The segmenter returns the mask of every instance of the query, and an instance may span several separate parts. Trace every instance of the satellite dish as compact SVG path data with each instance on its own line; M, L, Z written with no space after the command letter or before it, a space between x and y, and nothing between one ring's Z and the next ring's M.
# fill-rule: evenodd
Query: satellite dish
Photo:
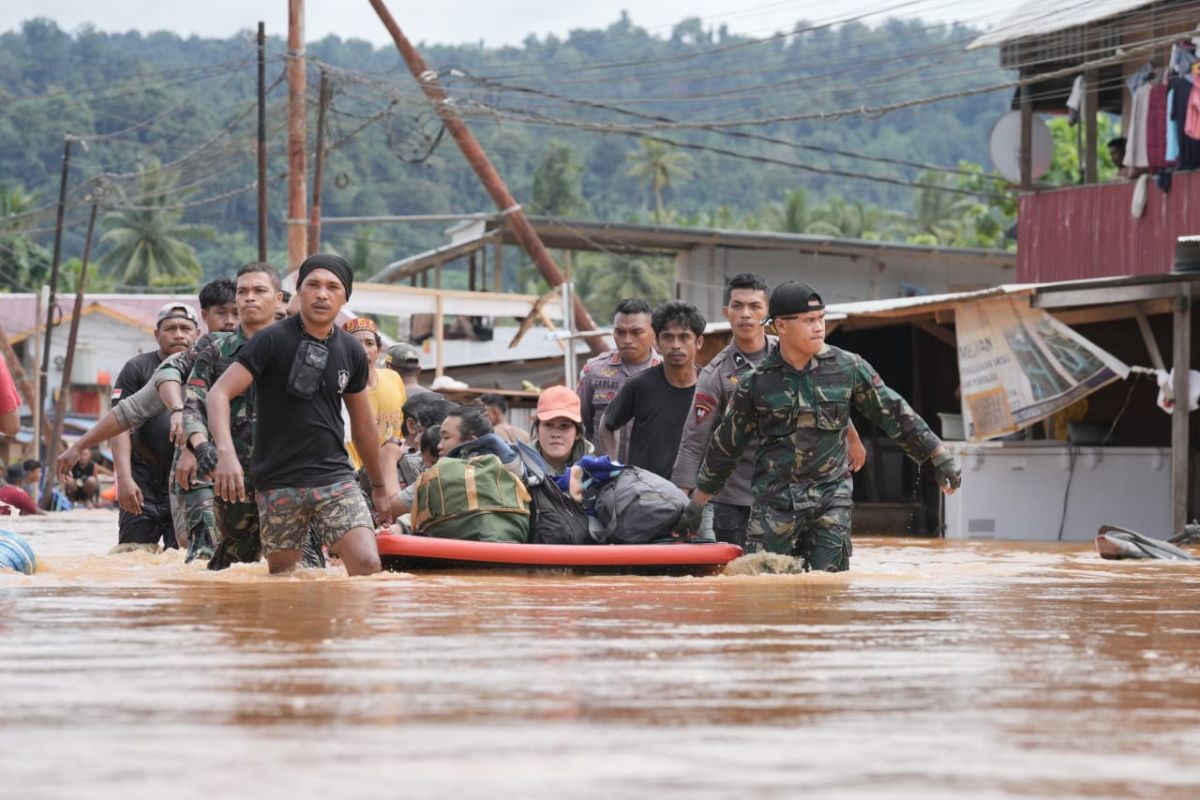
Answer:
M1021 181L1020 158L1021 130L1021 111L1013 110L1002 115L992 128L989 141L989 151L992 162L997 171L1006 179L1016 184ZM1053 156L1053 137L1045 123L1035 114L1032 119L1031 134L1031 180L1037 179L1049 169Z

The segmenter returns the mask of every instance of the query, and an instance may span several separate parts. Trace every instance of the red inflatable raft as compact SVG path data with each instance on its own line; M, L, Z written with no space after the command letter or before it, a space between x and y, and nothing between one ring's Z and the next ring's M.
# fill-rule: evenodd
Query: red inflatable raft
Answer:
M377 534L378 549L385 568L397 571L475 569L550 570L580 573L655 574L714 574L730 561L742 555L741 547L725 543L692 544L678 543L635 545L557 545L502 543L446 539L390 533Z

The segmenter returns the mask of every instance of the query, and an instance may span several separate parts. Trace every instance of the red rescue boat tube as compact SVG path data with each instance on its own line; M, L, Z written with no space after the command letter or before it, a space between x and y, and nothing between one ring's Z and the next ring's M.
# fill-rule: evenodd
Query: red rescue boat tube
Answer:
M742 555L742 548L726 543L689 544L677 543L633 545L559 545L500 543L438 538L381 532L376 539L384 568L398 571L484 569L524 570L528 569L591 573L646 574L714 574L730 561Z

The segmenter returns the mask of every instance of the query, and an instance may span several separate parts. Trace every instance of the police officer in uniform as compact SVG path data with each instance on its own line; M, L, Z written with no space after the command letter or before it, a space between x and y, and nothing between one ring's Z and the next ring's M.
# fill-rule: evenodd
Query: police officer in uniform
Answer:
M577 388L580 399L586 439L596 444L596 455L607 455L623 463L627 462L632 421L623 427L616 433L617 453L607 453L598 441L605 412L630 377L661 363L661 359L653 348L655 337L651 321L652 309L644 299L623 299L616 308L613 325L613 336L618 351L614 353L603 353L587 361L582 368Z
M779 345L736 388L727 411L714 432L698 476L696 490L677 527L684 534L694 534L699 528L704 505L728 481L748 443L758 439L752 484L753 503L747 528L749 548L803 557L807 569L837 571L849 569L852 490L846 443L852 407L885 431L916 463L932 460L938 484L949 495L961 485L960 466L926 424L897 393L885 386L873 367L857 355L825 344L825 307L820 295L807 284L788 282L777 287L770 297L769 314L779 336Z

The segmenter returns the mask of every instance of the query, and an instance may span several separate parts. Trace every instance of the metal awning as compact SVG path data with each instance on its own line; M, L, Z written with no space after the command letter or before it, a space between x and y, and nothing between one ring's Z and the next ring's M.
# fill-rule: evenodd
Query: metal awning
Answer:
M1002 22L993 29L971 42L966 49L972 50L1001 45L1024 38L1049 34L1109 18L1139 8L1155 5L1145 0L1097 0L1085 3L1071 2L1048 8L1048 4L1039 0L1029 0L1018 7Z

